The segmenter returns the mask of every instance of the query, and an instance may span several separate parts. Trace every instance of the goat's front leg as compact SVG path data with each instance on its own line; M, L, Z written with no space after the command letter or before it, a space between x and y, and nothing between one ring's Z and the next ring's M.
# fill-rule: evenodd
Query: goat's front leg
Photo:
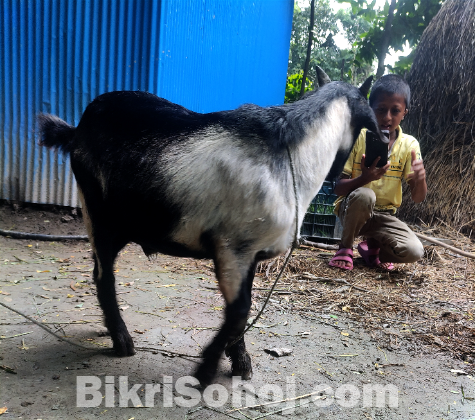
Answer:
M245 310L245 314L242 313L239 323L235 328L239 331L234 337L231 334L225 350L227 356L231 357L232 365L232 375L242 377L242 379L249 380L252 378L252 364L251 359L246 349L244 336L234 343L234 342L242 333L246 327L248 315L252 303L251 298L251 294L253 281L257 264L255 261L249 269L247 277L243 283L242 296L238 304L241 308Z
M219 360L228 343L231 343L241 334L245 327L250 305L247 304L244 293L231 304L226 306L225 317L225 321L220 330L211 343L203 352L203 356L204 360L197 370L196 375L202 386L210 384L216 374L218 366ZM232 362L232 372L233 376L241 376L245 379L250 379L252 375L251 359L247 352L245 347L244 338L241 338L226 351Z
M219 360L227 345L232 343L244 330L251 304L251 290L256 266L255 262L247 264L248 268L244 275L239 268L239 264L245 265L236 259L232 259L230 253L223 253L215 260L216 272L220 288L226 301L225 321L220 330L211 343L203 352L203 361L196 372L196 376L202 386L209 385L217 372ZM250 379L252 375L251 359L245 348L244 338L243 337L225 351L232 361L232 373L236 376L241 376L245 379Z

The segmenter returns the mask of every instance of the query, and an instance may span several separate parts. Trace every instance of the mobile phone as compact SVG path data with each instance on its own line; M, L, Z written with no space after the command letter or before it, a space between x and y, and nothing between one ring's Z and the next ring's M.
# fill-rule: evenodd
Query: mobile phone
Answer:
M376 167L380 168L386 165L388 160L388 143L383 143L377 134L369 130L368 130L366 134L365 164L366 167L370 167L373 163L375 159L379 156L380 158L376 166Z

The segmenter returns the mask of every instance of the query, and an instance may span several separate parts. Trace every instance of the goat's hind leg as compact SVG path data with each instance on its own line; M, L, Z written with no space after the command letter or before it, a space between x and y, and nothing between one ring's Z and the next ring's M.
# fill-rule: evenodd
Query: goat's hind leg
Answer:
M105 324L111 336L115 352L120 356L129 356L135 354L133 341L120 314L116 298L115 281L113 270L115 258L121 249L126 245L127 241L117 237L113 228L108 227L108 219L102 209L103 205L101 191L95 180L90 178L77 162L72 161L74 172L78 181L78 186L83 185L78 190L82 206L83 219L85 224L93 251L94 263L93 279L96 285L98 300L104 314ZM79 182L78 175L80 175L81 182Z
M94 263L93 279L96 285L98 300L104 314L105 324L111 336L115 352L120 356L129 356L135 354L133 341L120 314L116 298L115 279L113 271L115 258L121 249L127 244L127 240L118 236L117 230L118 224L110 223L111 215L104 211L104 205L101 188L96 179L90 176L87 169L82 166L81 162L72 159L71 164L78 183L78 193L82 206L83 219L85 224L93 251Z
M134 345L133 341L120 314L116 298L115 281L115 277L113 272L114 262L119 251L126 245L126 241L122 241L115 239L101 226L105 225L104 221L95 221L94 226L89 214L88 208L85 203L83 196L79 194L83 205L83 217L88 233L93 250L94 266L93 277L96 285L98 301L103 311L105 320L105 324L111 336L115 352L120 356L129 356L135 354ZM100 214L97 208L95 214Z
M122 247L121 246L109 244L109 249L103 249L104 245L96 245L94 252L94 259L95 263L94 272L94 279L97 290L97 296L105 318L105 324L110 333L113 343L113 347L118 356L130 356L135 354L134 343L120 314L116 296L115 283L115 277L113 273L113 266L115 258Z

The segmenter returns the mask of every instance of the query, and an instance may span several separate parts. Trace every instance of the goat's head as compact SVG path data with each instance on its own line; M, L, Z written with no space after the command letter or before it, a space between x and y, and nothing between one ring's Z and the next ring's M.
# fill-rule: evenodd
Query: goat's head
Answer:
M382 142L386 143L388 142L388 138L382 134L373 111L368 104L367 99L373 80L373 76L369 76L359 88L357 93L355 89L349 91L348 94L349 105L352 111L353 120L351 125L356 128L356 132L359 132L362 128L366 128L378 134L379 137ZM331 79L320 66L316 66L316 70L319 86L321 87L330 83Z

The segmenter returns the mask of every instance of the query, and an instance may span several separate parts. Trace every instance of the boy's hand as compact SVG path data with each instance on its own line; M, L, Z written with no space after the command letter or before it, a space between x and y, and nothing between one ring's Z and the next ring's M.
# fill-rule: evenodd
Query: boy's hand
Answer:
M412 180L416 184L421 182L425 180L425 170L422 159L417 159L416 154L416 152L413 148L411 151L411 173L407 176L408 180Z
M365 162L365 154L363 154L361 161L361 169L362 173L361 176L365 183L365 185L370 182L380 179L388 170L390 166L389 162L384 166L379 169L376 165L380 159L376 158L370 167L366 167Z
M421 159L417 159L416 155L416 151L413 149L411 152L411 173L407 177L407 181L410 187L412 200L416 203L421 203L425 199L427 192L427 186L426 182L425 169L423 163Z

